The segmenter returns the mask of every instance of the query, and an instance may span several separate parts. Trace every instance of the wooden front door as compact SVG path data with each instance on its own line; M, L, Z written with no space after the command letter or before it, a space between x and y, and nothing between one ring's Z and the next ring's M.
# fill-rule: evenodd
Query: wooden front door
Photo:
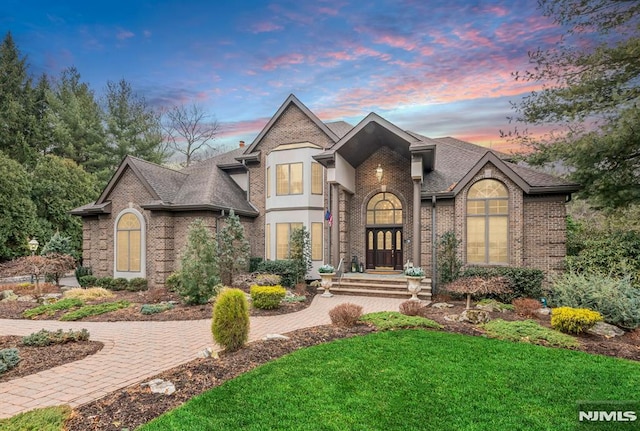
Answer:
M402 227L385 227L383 228L367 228L366 233L367 254L366 259L366 265L367 269L384 269L403 270L403 236Z

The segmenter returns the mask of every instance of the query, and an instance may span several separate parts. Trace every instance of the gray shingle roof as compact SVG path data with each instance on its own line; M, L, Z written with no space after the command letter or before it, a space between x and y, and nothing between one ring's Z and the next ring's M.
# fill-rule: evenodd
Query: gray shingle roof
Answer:
M168 202L172 202L175 196L187 177L185 173L162 166L134 157L130 156L130 161L138 170L150 186L157 194L161 201Z
M325 125L335 134L340 138L346 135L354 126L344 121L337 121L333 122L326 122Z

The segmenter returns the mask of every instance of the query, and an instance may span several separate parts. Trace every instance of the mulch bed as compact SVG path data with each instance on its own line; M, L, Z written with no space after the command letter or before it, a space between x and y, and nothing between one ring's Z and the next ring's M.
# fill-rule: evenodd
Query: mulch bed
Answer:
M290 340L257 341L234 353L223 354L217 359L197 359L183 365L164 372L154 377L170 381L175 385L176 391L173 395L152 394L148 388L142 388L140 384L136 384L110 394L103 398L75 409L71 420L66 423L67 431L110 430L133 429L180 405L194 396L234 378L263 364L299 349L342 338L370 333L374 329L365 325L359 325L353 328L339 328L329 325L299 330L286 334Z
M97 352L103 348L103 343L94 341L89 341L73 342L62 344L55 344L43 347L22 346L21 341L22 337L16 336L0 336L0 350L7 348L17 348L20 357L20 361L17 366L1 374L0 375L0 382L6 381L32 374L84 358Z

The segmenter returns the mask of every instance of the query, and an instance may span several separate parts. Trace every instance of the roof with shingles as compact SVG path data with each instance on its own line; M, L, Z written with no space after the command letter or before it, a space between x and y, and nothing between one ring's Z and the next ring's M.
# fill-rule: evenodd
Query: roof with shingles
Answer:
M131 162L139 171L141 175L143 175L150 187L154 190L161 201L169 202L173 201L180 188L186 179L187 175L183 172L152 163L136 157L129 156Z

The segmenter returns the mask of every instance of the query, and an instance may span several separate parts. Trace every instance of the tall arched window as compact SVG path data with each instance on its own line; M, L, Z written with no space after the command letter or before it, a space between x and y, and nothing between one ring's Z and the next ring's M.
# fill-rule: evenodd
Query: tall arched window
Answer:
M115 237L114 276L128 278L141 277L145 276L144 220L140 213L132 209L129 209L122 212L117 219L115 227Z
M384 192L376 194L372 197L367 205L367 225L386 225L390 224L397 225L402 225L402 205L398 197L391 193Z
M508 264L508 190L501 182L491 179L477 181L470 189L467 196L466 220L467 236L467 262L473 264Z

